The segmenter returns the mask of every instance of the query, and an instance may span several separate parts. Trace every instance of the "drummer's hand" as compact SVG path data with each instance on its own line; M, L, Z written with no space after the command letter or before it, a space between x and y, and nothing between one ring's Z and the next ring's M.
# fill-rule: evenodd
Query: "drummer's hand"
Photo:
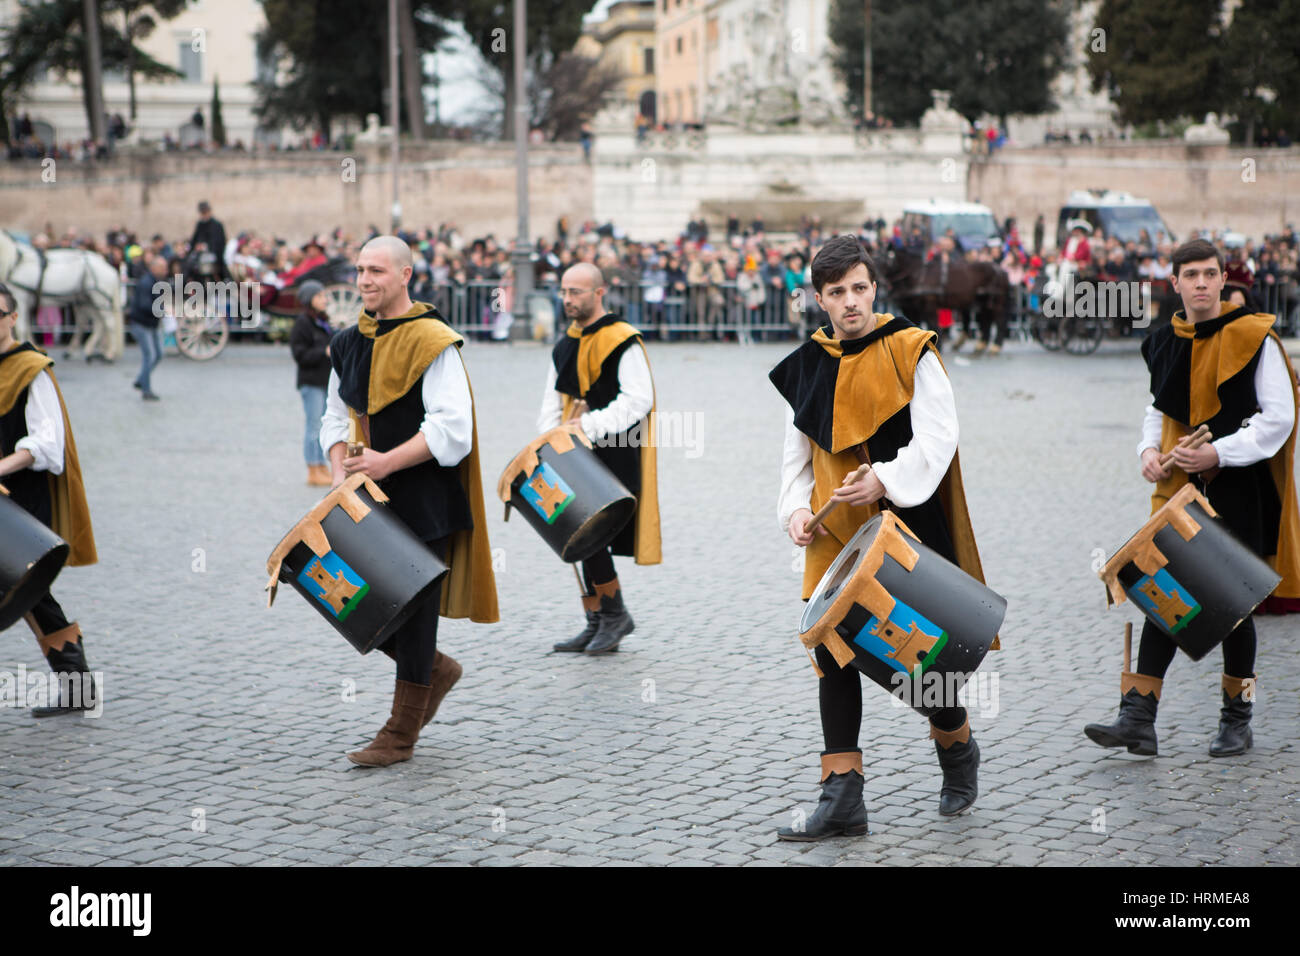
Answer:
M886 490L874 471L869 471L864 477L851 484L843 484L834 490L832 494L832 499L842 504L858 506L874 503L884 496Z
M1182 446L1177 446L1173 449L1174 463L1188 474L1198 474L1219 466L1219 459L1218 454L1212 443L1208 442L1198 448L1188 449Z
M361 472L372 480L377 482L382 480L391 474L393 470L387 454L378 452L371 448L364 448L359 456L343 458L343 468L348 476Z
M824 525L819 525L813 533L805 533L804 529L813 516L809 509L798 509L790 516L789 527L789 534L792 540L797 546L806 547L811 544L817 534L824 535L829 533Z
M1152 483L1156 483L1162 480L1169 478L1171 473L1169 468L1162 468L1160 464L1161 452L1155 448L1147 448L1142 453L1141 463L1142 461L1141 473L1144 479Z

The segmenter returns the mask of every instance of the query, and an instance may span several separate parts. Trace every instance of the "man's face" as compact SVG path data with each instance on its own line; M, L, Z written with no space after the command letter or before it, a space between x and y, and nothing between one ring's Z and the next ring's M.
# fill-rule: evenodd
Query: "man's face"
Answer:
M584 322L594 317L601 300L597 293L597 287L590 275L583 275L587 270L569 270L564 275L561 283L560 294L566 317L572 321Z
M838 280L827 282L816 296L817 302L829 315L836 338L846 340L860 337L871 331L875 322L873 311L876 288L865 263L858 263Z
M382 317L401 296L411 277L411 267L405 267L399 270L394 265L388 253L381 248L366 247L360 254L357 261L357 286L366 309Z
M1171 277L1173 287L1182 299L1186 316L1191 319L1194 313L1210 313L1217 314L1217 304L1220 300L1225 278L1216 258L1211 257L1206 259L1185 263L1180 268L1177 275Z

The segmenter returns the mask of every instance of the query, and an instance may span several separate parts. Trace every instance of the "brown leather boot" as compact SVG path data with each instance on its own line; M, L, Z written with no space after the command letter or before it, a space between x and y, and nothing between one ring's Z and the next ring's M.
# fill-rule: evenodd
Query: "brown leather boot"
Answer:
M330 470L327 466L319 465L309 465L307 483L309 486L322 487L332 485L332 478Z
M463 674L463 668L458 662L441 652L436 652L430 683L430 697L425 709L421 727L427 726L433 719L442 700Z
M366 767L381 767L410 759L421 728L421 721L429 705L432 687L397 680L391 714L389 719L372 742L364 750L348 753L347 757L354 763Z

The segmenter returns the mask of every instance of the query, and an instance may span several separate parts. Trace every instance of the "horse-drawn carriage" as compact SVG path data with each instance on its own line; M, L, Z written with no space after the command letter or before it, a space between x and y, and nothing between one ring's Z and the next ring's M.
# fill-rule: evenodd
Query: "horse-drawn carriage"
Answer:
M228 343L233 327L246 332L265 332L270 324L265 316L290 320L301 311L296 292L307 281L320 282L329 301L325 312L336 329L356 322L363 302L355 286L355 267L346 257L337 256L301 275L290 284L282 286L261 279L239 262L230 265L230 279L238 284L239 294L214 300L208 296L186 301L177 311L176 345L182 354L197 361L206 361L218 355ZM185 259L181 285L193 280L205 284L220 281L217 258L209 252L198 252Z

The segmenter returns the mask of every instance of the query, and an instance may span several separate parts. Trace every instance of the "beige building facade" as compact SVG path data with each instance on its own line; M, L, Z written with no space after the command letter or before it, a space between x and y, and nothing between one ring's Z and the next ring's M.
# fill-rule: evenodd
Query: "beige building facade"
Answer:
M705 114L707 21L707 0L655 0L657 51L656 97L658 106L658 122L668 124L681 123L692 124L702 122Z
M136 76L137 137L146 141L161 141L165 134L186 143L198 134L188 126L196 108L203 114L206 136L211 134L211 106L214 84L219 79L223 121L229 145L238 140L251 147L257 140L287 144L297 138L291 131L260 130L252 109L256 99L252 82L267 65L258 62L253 36L266 25L261 5L257 0L195 0L173 20L158 20L153 33L136 44L158 61L182 71L184 77L168 81L152 81ZM15 113L28 112L34 124L61 145L87 139L90 134L82 97L80 75L73 73L63 76L50 71L30 86L17 104ZM130 124L128 79L119 71L106 71L103 86L106 115L120 114ZM9 26L19 17L19 0L0 0L0 26Z
M619 0L608 9L606 19L587 23L574 51L581 55L600 59L602 63L617 68L623 76L619 99L639 110L645 110L654 97L646 98L647 93L654 94L656 73L655 0Z

